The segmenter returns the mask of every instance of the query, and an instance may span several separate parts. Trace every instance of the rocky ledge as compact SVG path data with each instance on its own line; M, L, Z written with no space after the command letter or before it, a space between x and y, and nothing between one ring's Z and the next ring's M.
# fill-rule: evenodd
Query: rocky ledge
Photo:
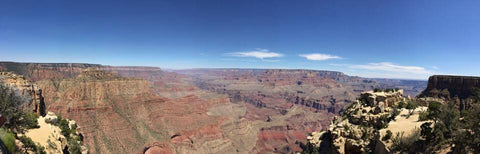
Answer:
M410 100L407 98L403 97L403 90L390 90L388 91L380 91L376 92L372 91L361 93L360 98L355 101L342 112L341 116L336 116L330 125L328 131L318 132L313 132L308 138L308 143L320 149L322 153L390 153L391 142L382 140L387 133L385 132L405 133L409 134L416 131L418 127L425 122L418 122L418 114L427 108L426 107L409 110L402 108L397 108L398 105Z

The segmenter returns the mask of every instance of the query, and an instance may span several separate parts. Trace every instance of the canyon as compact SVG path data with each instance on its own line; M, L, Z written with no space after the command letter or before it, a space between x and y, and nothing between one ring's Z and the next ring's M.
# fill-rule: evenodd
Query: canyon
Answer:
M395 89L367 91L362 93L358 99L348 105L342 113L334 118L330 125L328 130L313 132L307 137L308 143L302 146L305 153L376 153L384 154L389 153L475 153L479 153L478 138L478 120L480 116L480 103L479 77L437 75L429 77L428 86L421 94L414 98L402 97L405 91Z
M345 75L341 72L308 70L262 69L200 69L167 71L154 67L109 66L94 64L54 63L28 63L0 62L0 71L22 75L24 79L35 83L41 91L46 110L76 121L84 137L84 141L90 153L153 153L157 152L178 153L225 153L229 152L244 153L263 153L267 152L288 153L302 150L299 143L306 141L309 133L317 131L327 130L332 119L342 111L344 107L356 100L360 93L377 88L391 88L402 87L404 93L413 96L419 94L427 85L426 81L382 79L370 79Z

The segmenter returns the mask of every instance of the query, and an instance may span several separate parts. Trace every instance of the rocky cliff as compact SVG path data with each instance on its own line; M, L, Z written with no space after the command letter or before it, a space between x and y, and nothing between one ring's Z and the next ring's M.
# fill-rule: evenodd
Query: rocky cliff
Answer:
M480 77L460 76L459 76L434 75L429 78L427 88L422 92L421 96L429 96L436 97L440 95L443 95L449 97L453 97L457 96L461 99L467 98L473 95L474 89L476 88L480 88Z
M403 90L390 92L366 92L361 94L360 98L348 106L344 111L341 116L336 116L330 125L327 131L313 133L308 138L309 144L319 148L320 152L325 153L392 153L391 149L392 141L390 137L386 138L387 132L409 135L413 133L418 133L420 126L427 121L419 121L419 114L425 111L427 107L421 107L414 109L397 108L398 103L411 101L403 97Z
M24 76L9 72L0 72L0 84L8 86L18 92L18 95L23 96L28 102L23 108L27 113L32 112L40 115L37 118L38 126L26 129L24 133L17 135L20 136L25 136L31 139L32 143L42 146L44 150L50 153L62 153L62 150L66 151L73 146L72 142L75 142L79 149L79 152L88 153L88 149L83 144L80 136L83 136L81 132L75 130L79 128L73 120L66 119L71 133L68 137L63 135L61 128L59 128L59 123L60 119L52 112L48 111L46 108L46 103L44 97L45 94L41 88L36 84L28 80ZM18 149L28 149L24 143L24 141L17 140L15 143ZM27 150L28 153L34 153L34 151ZM73 138L77 139L79 140L74 140Z
M42 94L42 89L41 89L35 84L25 79L22 75L18 75L10 72L0 72L0 83L2 83L6 85L14 88L18 90L21 94L22 95L26 95L30 96L31 99L29 104L27 104L27 110L31 110L32 112L36 113L41 116L45 116L46 112L46 107L43 95Z

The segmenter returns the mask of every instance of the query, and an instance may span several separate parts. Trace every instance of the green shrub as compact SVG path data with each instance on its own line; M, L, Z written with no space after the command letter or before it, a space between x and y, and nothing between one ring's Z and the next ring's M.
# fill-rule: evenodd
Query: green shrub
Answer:
M25 150L26 151L30 150L32 151L36 151L36 145L31 138L24 136L19 136L18 139L24 144Z
M81 154L81 147L79 143L78 139L74 138L72 138L69 140L68 141L69 150L70 154Z
M70 136L71 132L69 125L69 122L65 119L60 119L59 126L61 130L61 134L67 138L67 140Z
M405 107L407 109L411 110L415 109L419 106L417 102L412 100L411 100L409 101L408 101Z
M402 101L397 104L397 108L400 109L405 107L405 103Z
M0 139L9 153L15 153L15 139L14 134L6 129L2 128L0 128Z
M419 121L424 121L429 120L428 115L429 113L426 111L421 111L419 114Z
M438 117L441 112L441 110L442 104L438 102L431 102L430 104L429 102L428 110L427 110L429 114L428 113L428 118L431 119L435 120L434 121L438 120Z
M35 153L36 154L47 154L45 150L45 147L41 146L40 144L36 144Z
M374 88L374 92L382 92L382 90L378 88Z
M457 131L457 132L452 142L456 145L454 149L454 153L480 153L480 106L473 106L473 107L469 109L463 113L464 120L463 129L468 130L470 131Z
M4 127L8 128L10 130L15 134L22 133L24 133L27 128L24 123L27 122L27 126L30 121L25 121L25 113L23 110L23 106L30 101L31 98L26 96L22 95L19 94L18 90L12 89L11 88L0 83L0 113L7 119L7 123L4 124Z
M39 128L40 126L38 124L38 118L39 116L37 114L33 113L26 113L22 120L22 122L27 129Z
M391 139L392 135L392 132L389 130L387 130L385 136L382 137L382 140L385 141Z
M45 149L44 147L39 144L36 144L31 138L24 136L19 136L18 139L23 143L25 148L24 150L27 151L34 151L35 153L36 154L46 154Z
M379 129L386 128L388 127L389 119L390 119L388 114L384 114L380 116L379 120L376 125L378 126L375 128Z
M432 130L433 131L432 127L431 129L431 124L433 123L429 122L425 122L427 123L423 123L420 128L421 128L421 136L423 136L427 142L429 142L434 138Z
M391 115L389 119L389 121L395 120L396 116L398 116L400 114L400 110L396 108L393 108L392 112L391 110Z
M404 136L404 132L400 133L396 133L398 134L392 139L392 144L391 149L393 152L408 153L414 152L415 149L412 147L414 147L414 143L419 140L420 135L419 131L415 131L410 135L408 136Z

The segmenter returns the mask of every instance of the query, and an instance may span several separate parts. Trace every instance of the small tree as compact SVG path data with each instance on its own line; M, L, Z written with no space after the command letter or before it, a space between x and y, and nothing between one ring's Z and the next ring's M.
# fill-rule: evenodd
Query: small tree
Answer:
M433 119L436 122L438 119L438 117L441 111L441 107L442 105L438 102L433 102L429 103L429 104L427 112L429 113L428 117L429 119Z
M30 127L35 125L36 119L30 116L25 118L24 106L30 101L29 97L23 96L19 94L18 90L11 88L0 83L0 113L7 118L7 122L4 126L9 129L15 134L24 133L26 129Z
M69 122L65 119L60 119L59 126L61 130L61 134L67 138L68 139L69 139L71 131L69 126Z
M40 126L38 124L38 120L37 120L39 116L37 114L33 113L26 113L22 120L23 125L28 129L39 128Z

